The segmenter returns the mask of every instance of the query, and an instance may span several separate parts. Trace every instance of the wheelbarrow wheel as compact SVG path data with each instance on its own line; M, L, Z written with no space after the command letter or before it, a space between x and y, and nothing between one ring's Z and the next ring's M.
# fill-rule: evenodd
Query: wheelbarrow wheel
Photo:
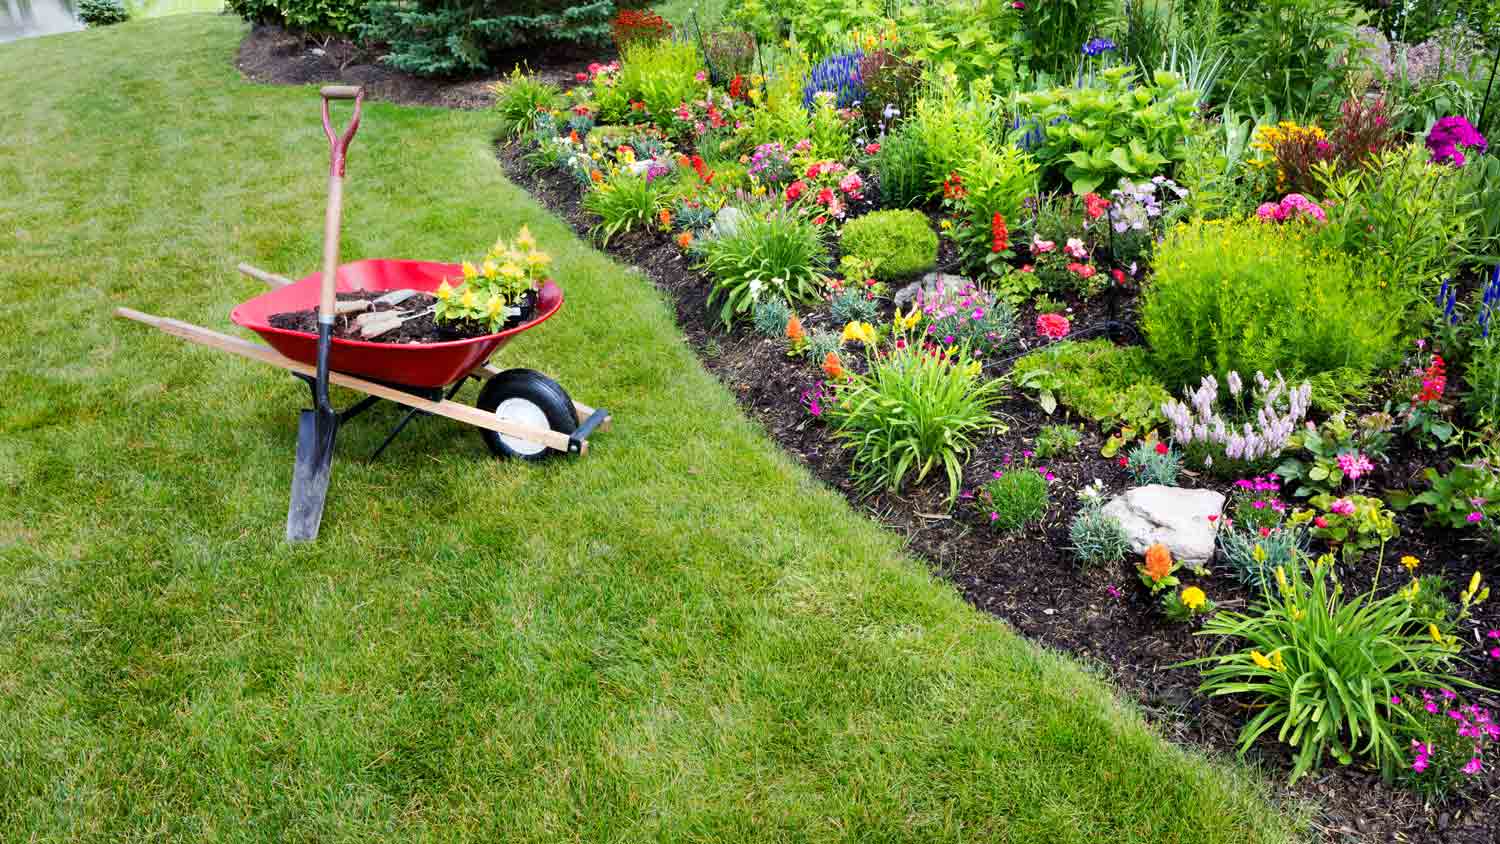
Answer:
M492 376L485 384L476 403L477 407L502 419L564 434L570 434L578 427L578 419L572 401L566 392L556 381L537 371L528 369L510 369ZM540 461L558 453L539 443L481 428L480 433L493 454L498 457Z

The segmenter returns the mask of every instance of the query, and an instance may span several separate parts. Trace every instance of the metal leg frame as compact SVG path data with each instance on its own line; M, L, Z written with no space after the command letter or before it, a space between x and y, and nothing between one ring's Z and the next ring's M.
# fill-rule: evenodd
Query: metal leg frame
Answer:
M444 388L417 388L404 385L381 382L377 382L401 391L432 400L450 400L456 395L472 376L467 376L454 384L445 392ZM419 417L432 415L428 412L413 407L404 414L383 441L370 456L369 461L375 461L404 429L410 422ZM366 397L338 414L341 423L360 415L383 400L379 397L371 395ZM295 377L300 378L314 391L314 401L316 404L316 379L300 373L293 373Z

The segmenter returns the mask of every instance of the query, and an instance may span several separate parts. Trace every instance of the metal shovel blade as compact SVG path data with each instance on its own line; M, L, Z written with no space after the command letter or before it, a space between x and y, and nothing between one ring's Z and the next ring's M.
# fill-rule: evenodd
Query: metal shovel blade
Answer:
M285 536L289 542L313 541L318 535L328 489L338 421L337 413L326 410L302 410L299 419L297 450Z

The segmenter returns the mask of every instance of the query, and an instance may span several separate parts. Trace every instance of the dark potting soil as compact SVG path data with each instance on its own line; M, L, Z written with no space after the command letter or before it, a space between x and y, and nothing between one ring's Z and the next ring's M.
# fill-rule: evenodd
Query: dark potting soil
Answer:
M1132 486L1126 471L1099 453L1104 441L1096 426L1086 425L1082 445L1072 454L1042 461L1057 478L1044 522L1015 535L997 535L974 513L946 505L946 480L934 478L898 494L865 495L849 482L849 457L802 404L801 395L822 377L809 363L786 356L781 338L764 338L743 328L726 332L705 303L711 286L664 234L633 232L612 238L606 251L637 267L674 301L679 325L705 365L736 395L743 408L783 447L858 508L902 536L908 548L975 605L1003 619L1029 638L1070 654L1110 679L1167 738L1218 754L1233 754L1239 728L1253 715L1245 700L1198 695L1199 670L1177 664L1212 652L1213 642L1165 619L1137 579L1133 559L1103 569L1082 570L1068 552L1067 522L1079 505L1076 491L1100 478L1110 495ZM1412 791L1385 785L1376 771L1364 767L1331 765L1277 791L1279 799L1315 801L1314 829L1323 841L1427 841L1472 844L1500 841L1500 760L1485 759L1487 774L1461 797L1430 806ZM1399 514L1401 534L1388 548L1381 591L1405 581L1396 559L1409 553L1422 559L1421 574L1442 573L1460 589L1476 569L1491 584L1500 584L1500 566L1492 549L1454 533L1424 527L1418 512ZM1071 421L1063 408L1050 417L1024 395L1012 394L999 409L1008 429L984 441L969 461L967 485L973 486L1010 456L1031 448L1042 426ZM506 174L585 237L593 221L580 209L581 186L559 172L530 173L514 145L501 145L496 152ZM1483 631L1500 626L1500 599L1492 599L1462 625L1465 652L1474 662L1459 669L1460 676L1491 687L1500 686L1500 665L1476 660ZM1258 597L1220 565L1205 576L1185 579L1204 588L1221 609L1246 610ZM1411 449L1396 455L1373 484L1374 489L1415 487L1431 458ZM1291 757L1273 737L1256 742L1246 757L1285 778ZM1101 328L1110 315L1098 300L1071 303L1075 336ZM1355 565L1338 568L1348 595L1370 588L1377 565L1373 555ZM804 315L804 325L838 331L826 312ZM1185 474L1181 484L1226 489L1225 483ZM1478 692L1467 697L1496 711L1500 695ZM1134 323L1132 301L1118 303L1118 320ZM1036 315L1024 310L1018 322L1024 329Z
M428 310L437 299L429 294L417 293L397 306L373 305L369 310L375 312L396 311L400 313L419 314L403 323L397 328L373 337L365 337L360 334L356 320L359 314L346 314L335 317L333 336L340 339L397 344L417 344L443 342L482 336L493 333L485 324L467 320L439 325ZM302 310L272 314L268 321L273 327L317 334L317 308ZM371 298L367 293L337 293L336 297L338 302L353 302Z

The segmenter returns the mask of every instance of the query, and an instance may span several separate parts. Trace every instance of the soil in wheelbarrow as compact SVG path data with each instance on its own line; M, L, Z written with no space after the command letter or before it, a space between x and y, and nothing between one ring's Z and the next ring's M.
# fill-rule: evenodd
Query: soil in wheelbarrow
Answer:
M473 338L494 333L485 323L467 320L438 323L430 311L437 298L425 293L416 293L398 305L376 304L361 312L338 315L335 320L333 334L334 338L367 342L399 344L425 344ZM362 336L357 320L362 313L394 311L403 315L413 315L398 327L373 337ZM317 308L311 308L270 315L269 322L274 328L312 333L317 333ZM368 301L367 295L360 293L339 293L336 300L341 303ZM510 328L524 320L513 317L504 327Z

